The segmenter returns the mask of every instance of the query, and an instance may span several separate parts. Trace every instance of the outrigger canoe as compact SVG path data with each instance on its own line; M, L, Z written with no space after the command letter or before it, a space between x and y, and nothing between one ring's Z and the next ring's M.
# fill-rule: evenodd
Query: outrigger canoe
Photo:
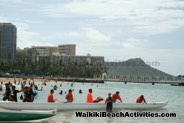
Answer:
M46 110L42 111L32 110L12 110L0 109L0 121L23 121L34 120L38 120L51 117L55 115L56 115L56 109L47 111Z
M57 109L57 111L75 110L104 110L106 109L106 105L103 103L27 103L5 102L1 101L0 104L0 108L8 109L13 110L48 110ZM153 109L157 109L166 106L168 103L168 101L164 101L166 102L147 103L146 104L142 103L140 104L132 103L114 103L113 105L113 109L117 109L118 110L123 109L138 110Z

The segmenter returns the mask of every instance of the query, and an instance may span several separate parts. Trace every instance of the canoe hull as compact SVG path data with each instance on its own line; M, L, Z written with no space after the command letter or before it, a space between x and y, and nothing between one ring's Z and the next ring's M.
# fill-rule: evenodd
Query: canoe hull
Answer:
M0 102L0 108L8 109L13 110L47 110L57 109L58 111L73 110L104 110L106 109L106 105L103 103L24 103L6 102ZM139 110L153 109L157 109L165 106L169 103L166 101L167 102L155 103L142 104L128 103L114 103L113 105L113 109L117 109L118 110L122 109Z
M44 111L40 111L34 110L35 111L29 110L30 111L26 110L10 110L0 109L0 121L21 121L34 120L38 120L48 118L53 116L57 113L56 112L55 110Z

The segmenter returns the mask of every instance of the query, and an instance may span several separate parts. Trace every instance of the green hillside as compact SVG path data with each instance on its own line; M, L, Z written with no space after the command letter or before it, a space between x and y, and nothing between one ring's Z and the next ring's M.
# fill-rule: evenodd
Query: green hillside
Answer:
M159 70L151 67L144 62L141 58L136 58L134 59L130 59L126 61L122 62L107 62L105 63L107 68L107 74L110 75L119 75L128 76L126 75L131 76L152 76L167 77L165 76L169 77L173 77L173 76Z

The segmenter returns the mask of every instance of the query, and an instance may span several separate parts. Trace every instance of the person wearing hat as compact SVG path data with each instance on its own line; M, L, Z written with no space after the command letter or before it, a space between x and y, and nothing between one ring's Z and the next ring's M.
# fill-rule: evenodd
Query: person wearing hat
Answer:
M121 102L122 102L122 99L120 98L119 91L116 92L116 93L112 95L112 99L114 103L118 100Z
M73 90L69 89L67 94L66 94L65 98L67 101L68 102L73 102L73 96L72 91Z

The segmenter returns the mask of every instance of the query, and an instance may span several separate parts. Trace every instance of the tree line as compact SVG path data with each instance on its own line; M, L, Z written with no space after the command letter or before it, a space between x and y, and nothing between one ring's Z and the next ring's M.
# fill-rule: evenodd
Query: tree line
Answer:
M3 73L8 73L16 75L17 74L23 74L26 76L51 76L70 77L82 77L91 78L95 76L99 76L104 72L106 72L106 67L103 65L97 66L90 64L87 63L82 65L76 63L72 63L64 64L60 61L61 62L50 62L45 60L41 60L37 62L33 62L30 60L26 59L22 59L20 60L10 61L6 61L0 62L0 71L5 72Z

